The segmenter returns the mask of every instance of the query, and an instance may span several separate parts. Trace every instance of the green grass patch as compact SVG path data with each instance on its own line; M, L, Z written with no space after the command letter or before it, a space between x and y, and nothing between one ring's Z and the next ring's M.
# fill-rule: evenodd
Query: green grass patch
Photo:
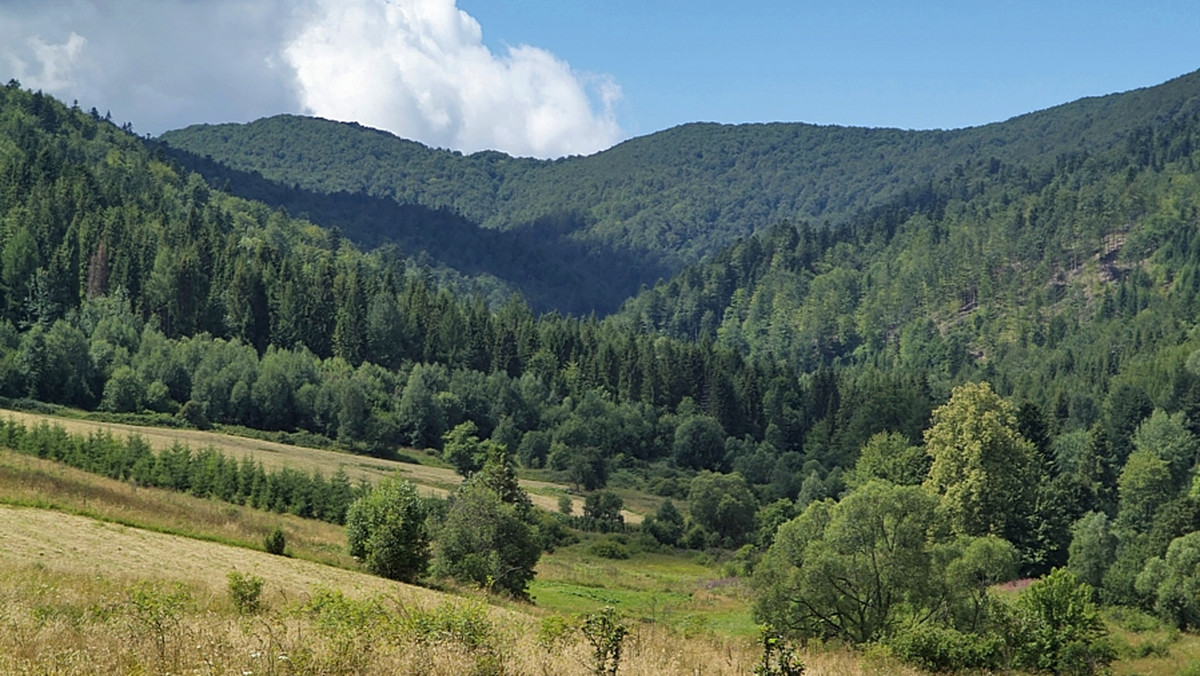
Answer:
M1103 618L1110 633L1110 640L1117 651L1118 659L1112 666L1113 673L1119 675L1162 676L1187 673L1189 667L1196 667L1196 673L1200 673L1200 637L1183 633L1174 627L1149 614L1133 608L1113 607L1104 609Z
M635 553L630 558L617 560L599 559L588 554L588 541L544 555L538 567L538 575L529 588L536 605L558 613L579 614L594 612L606 606L612 606L627 616L638 620L663 624L686 634L708 631L733 636L756 636L757 628L750 616L751 596L745 580L720 577L719 565L702 562L692 553Z

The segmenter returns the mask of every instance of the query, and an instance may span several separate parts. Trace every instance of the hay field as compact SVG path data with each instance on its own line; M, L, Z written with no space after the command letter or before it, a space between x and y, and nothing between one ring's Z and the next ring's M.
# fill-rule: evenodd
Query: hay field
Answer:
M166 489L142 487L92 474L60 463L0 449L0 504L36 507L91 517L105 521L204 540L210 540L252 549L261 548L265 536L277 527L284 531L289 552L296 557L344 568L356 568L357 564L344 550L345 534L341 526L321 521L265 511L198 497Z
M581 676L591 673L590 648L571 624L546 624L537 609L519 604L500 607L355 572L221 544L157 533L40 508L0 506L0 674L34 673L79 674L109 673L378 674L484 674ZM752 641L711 634L684 635L659 625L631 623L621 663L622 676L728 675L752 673L758 650ZM881 666L844 651L805 653L808 674L876 674ZM239 614L227 590L230 570L263 578L263 610L253 615ZM918 673L889 664L888 673ZM546 627L567 627L566 631L546 633Z
M269 578L271 591L281 596L300 597L321 584L337 587L348 593L363 594L389 594L416 601L434 602L438 595L434 591L344 569L219 543L160 533L55 511L0 505L0 569L32 564L52 575L67 575L82 572L101 576L184 583L204 588L218 595L225 589L227 571L236 570Z
M342 468L354 483L364 479L372 483L397 471L418 486L422 494L443 497L462 481L452 469L406 463L330 450L317 449L200 430L147 427L120 423L86 420L4 409L0 409L0 417L14 420L30 427L43 423L60 426L69 433L83 435L103 431L122 439L135 434L141 436L153 449L162 450L179 443L196 450L211 447L228 456L239 459L249 457L269 470L278 470L287 467L308 473L319 471L328 477ZM549 511L557 511L558 497L566 491L566 486L545 481L521 480L521 485L529 494L534 504ZM623 513L627 524L639 524L644 515L627 510ZM582 513L583 499L572 496L574 513Z

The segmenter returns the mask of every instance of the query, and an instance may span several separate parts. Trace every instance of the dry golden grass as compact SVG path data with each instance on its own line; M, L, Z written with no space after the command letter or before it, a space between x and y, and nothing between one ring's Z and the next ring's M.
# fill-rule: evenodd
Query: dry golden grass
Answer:
M0 568L36 562L39 568L52 574L85 573L184 583L218 593L225 588L227 571L235 569L269 578L276 593L290 596L305 593L321 582L341 589L380 593L402 593L407 596L432 598L437 593L423 588L404 585L354 571L329 566L310 561L271 555L261 551L140 529L80 516L42 509L0 506Z
M363 479L373 483L396 472L417 484L423 494L443 497L462 481L452 469L405 463L336 451L310 448L207 431L139 426L120 423L76 419L29 412L0 409L0 416L14 420L30 428L42 423L60 426L70 434L85 435L99 431L108 432L121 439L135 434L141 436L153 449L162 450L181 443L195 450L211 447L230 457L240 459L249 457L269 470L279 470L286 467L308 473L319 471L328 477L343 468L353 483ZM549 511L558 510L558 496L566 490L566 486L544 481L522 480L521 484L529 494L534 504ZM642 522L642 514L625 511L626 523L635 524ZM575 496L572 500L575 513L582 513L583 500Z
M0 507L0 673L109 674L165 673L240 674L451 674L571 675L591 673L589 650L576 631L558 641L539 640L537 610L523 606L485 608L478 600L463 599L354 572L220 544L142 530L63 513L25 507ZM634 625L625 645L620 673L626 676L751 674L758 653L752 641L709 635L684 636L657 625ZM232 569L264 578L264 612L251 616L238 616L227 594L227 575ZM866 665L853 653L836 651L805 654L810 675L880 673L878 664ZM455 631L431 631L410 618L466 617L472 622ZM352 600L321 615L311 610L313 599L327 598L321 588ZM889 665L888 673L916 673Z
M264 537L277 527L284 531L289 552L298 557L341 567L356 567L353 559L343 552L345 537L342 527L329 523L198 498L170 490L140 487L88 473L56 462L0 449L0 503L45 507L152 530L229 543L251 548L260 548Z

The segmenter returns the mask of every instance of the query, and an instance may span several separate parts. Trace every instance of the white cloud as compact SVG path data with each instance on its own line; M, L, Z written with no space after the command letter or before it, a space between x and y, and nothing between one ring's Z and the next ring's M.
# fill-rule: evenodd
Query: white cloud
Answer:
M621 89L610 77L576 72L568 64L545 50L521 44L496 55L483 44L481 26L451 0L125 0L9 0L0 5L0 79L18 78L23 85L112 112L117 121L131 121L139 132L157 133L197 122L246 121L281 112L307 113L381 128L431 145L467 151L496 149L513 154L546 157L596 152L623 138L613 110Z
M86 43L86 39L72 31L64 44L50 44L38 37L33 37L28 40L28 46L41 70L34 77L45 84L47 89L66 89L77 85L74 76L81 52Z
M481 26L451 0L413 0L384 3L377 0L317 0L300 32L284 50L299 79L303 105L315 115L356 121L463 151L501 149L514 154L541 156L584 154L608 147L622 137L612 106L621 94L613 81L579 74L546 50L522 45L496 56L483 44Z
M112 111L116 121L131 121L137 131L156 133L195 122L241 121L298 108L294 73L278 56L279 30L287 30L287 0L216 0L205 2L190 0L11 0L0 6L0 68L5 68L26 87L41 89L68 101Z

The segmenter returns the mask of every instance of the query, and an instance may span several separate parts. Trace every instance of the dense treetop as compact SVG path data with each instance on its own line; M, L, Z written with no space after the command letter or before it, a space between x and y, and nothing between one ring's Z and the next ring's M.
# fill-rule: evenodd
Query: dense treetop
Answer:
M592 156L538 162L487 151L468 156L430 148L361 126L293 116L273 117L245 125L198 125L162 135L163 143L312 193L355 195L450 212L479 227L538 234L522 242L555 258L569 242L603 256L603 274L581 274L580 282L601 284L607 292L570 305L538 297L536 307L611 309L643 283L652 284L661 274L714 253L737 240L786 220L837 224L866 208L879 206L952 174L956 166L994 159L1040 172L1066 154L1100 152L1118 146L1144 130L1152 132L1200 111L1200 72L1152 88L1083 100L981 127L949 131L912 131L790 124L721 125L690 124L632 140ZM365 222L342 214L324 225L354 221L353 236L371 244L382 238L401 239L399 219L392 217ZM579 289L559 287L559 293L572 301Z

